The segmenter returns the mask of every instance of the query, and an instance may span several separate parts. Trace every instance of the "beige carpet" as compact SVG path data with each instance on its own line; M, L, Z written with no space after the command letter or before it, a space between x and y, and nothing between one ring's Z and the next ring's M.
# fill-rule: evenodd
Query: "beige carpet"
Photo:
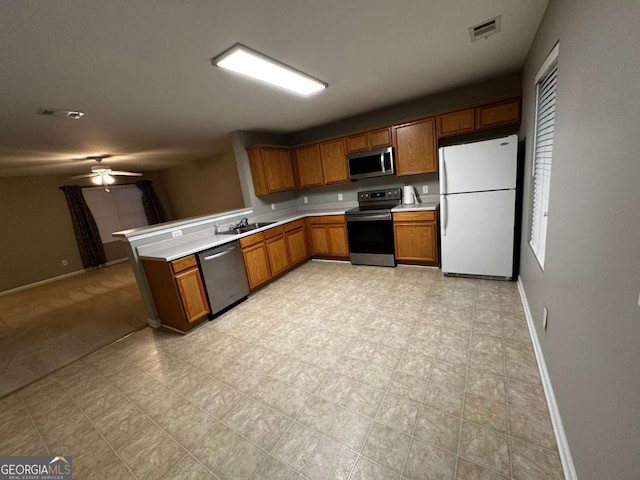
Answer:
M0 296L0 397L43 377L49 373L130 333L146 326L146 317L140 294L130 264L126 262L21 291Z

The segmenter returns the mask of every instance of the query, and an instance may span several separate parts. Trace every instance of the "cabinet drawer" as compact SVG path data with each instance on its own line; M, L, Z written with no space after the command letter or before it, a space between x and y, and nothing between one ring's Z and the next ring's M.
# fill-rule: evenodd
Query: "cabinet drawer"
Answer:
M255 234L239 239L241 248L244 248L260 242L264 241L264 236L262 232L260 233Z
M265 239L269 239L278 236L283 235L284 231L283 226L277 226L279 227L274 227L267 230L263 232L264 236Z
M345 219L344 215L333 215L329 216L323 216L309 217L308 221L310 225L322 224L333 223L344 223Z
M428 221L435 221L435 211L420 211L418 212L411 212L393 213L393 220L396 222L405 222Z
M172 269L174 273L178 273L188 269L196 266L197 264L196 259L194 254L189 256L185 257L171 262Z
M285 224L284 227L285 232L289 232L295 230L299 228L303 228L304 226L304 219L301 219Z

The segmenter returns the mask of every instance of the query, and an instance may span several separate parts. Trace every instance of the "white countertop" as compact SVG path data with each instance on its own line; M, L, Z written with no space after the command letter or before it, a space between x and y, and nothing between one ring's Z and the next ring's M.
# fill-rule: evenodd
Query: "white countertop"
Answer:
M352 206L337 208L327 208L309 209L293 212L270 215L269 217L261 216L259 222L269 221L275 223L237 235L220 234L216 235L211 228L211 234L204 237L192 238L188 235L165 241L159 243L158 248L154 248L153 244L140 247L138 251L140 259L164 261L172 261L182 257L225 244L253 234L258 233L283 224L303 218L311 216L334 215L344 214L347 209L354 208Z
M275 222L269 225L238 235L215 234L213 227L206 236L201 232L197 235L187 235L144 246L138 249L139 259L163 261L171 261L234 241L247 236L252 235L289 222L311 216L336 215L343 214L354 206L350 202L338 207L333 205L315 208L307 206L301 208L297 211L291 212L274 213L273 215L263 215L257 219L251 219L250 224L256 221L265 222ZM416 204L401 205L392 209L392 212L420 211L435 210L439 202L424 202Z
M422 211L429 211L436 210L440 202L434 201L436 202L426 202L410 204L403 204L396 207L392 209L392 212L399 212Z

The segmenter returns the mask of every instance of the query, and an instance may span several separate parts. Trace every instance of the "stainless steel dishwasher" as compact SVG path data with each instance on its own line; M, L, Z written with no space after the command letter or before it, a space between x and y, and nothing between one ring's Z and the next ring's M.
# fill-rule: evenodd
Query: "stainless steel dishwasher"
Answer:
M198 253L198 260L204 281L211 309L211 316L213 317L234 304L243 300L249 295L249 289L242 255L239 242L235 241Z

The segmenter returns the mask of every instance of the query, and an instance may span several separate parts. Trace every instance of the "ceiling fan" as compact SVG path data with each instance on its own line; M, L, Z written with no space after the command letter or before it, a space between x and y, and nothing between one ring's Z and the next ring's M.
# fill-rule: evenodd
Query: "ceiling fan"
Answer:
M88 178L96 185L104 185L106 190L109 191L108 186L115 182L114 176L142 176L142 173L138 173L125 171L116 171L109 168L101 163L103 159L112 157L110 155L97 155L85 157L88 160L94 160L99 164L90 168L92 173L77 175L69 178L71 179Z

